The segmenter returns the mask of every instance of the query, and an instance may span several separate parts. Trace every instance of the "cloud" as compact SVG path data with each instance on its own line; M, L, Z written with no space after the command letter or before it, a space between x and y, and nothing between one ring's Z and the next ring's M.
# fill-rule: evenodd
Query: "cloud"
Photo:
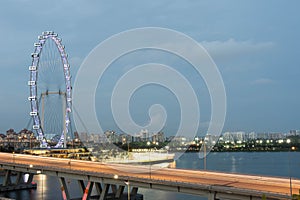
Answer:
M229 58L241 56L241 55L252 54L271 49L276 45L272 42L264 42L256 43L250 40L242 41L238 41L232 38L225 41L209 41L211 42L205 41L201 42L200 44L204 46L214 59L225 58Z
M256 56L264 54L264 53L272 50L277 45L273 42L268 41L260 42L255 42L251 40L238 41L238 40L232 38L224 41L219 40L211 41L198 41L199 45L203 47L208 53L212 58L214 60L218 62L230 61L230 64L232 64L232 61L239 60L251 56ZM168 35L168 39L162 39L164 35L160 38L152 38L154 43L159 45L166 49L172 50L181 50L181 52L190 57L198 60L206 57L206 53L199 54L198 47L194 46L193 47L185 40L181 38L177 38L176 36ZM166 55L159 52L155 52L157 53L152 55L157 57L160 54L166 57ZM168 56L166 60L171 60ZM169 42L173 40L177 42ZM140 59L144 59L142 56Z
M257 79L251 82L251 85L262 85L273 84L275 81L271 79L265 78L259 78L261 79Z

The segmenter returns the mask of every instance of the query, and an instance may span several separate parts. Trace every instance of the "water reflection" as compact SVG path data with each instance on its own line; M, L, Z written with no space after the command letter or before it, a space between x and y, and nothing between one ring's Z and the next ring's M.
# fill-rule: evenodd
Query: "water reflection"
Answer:
M236 172L236 158L233 156L231 156L231 166L232 164L231 172Z

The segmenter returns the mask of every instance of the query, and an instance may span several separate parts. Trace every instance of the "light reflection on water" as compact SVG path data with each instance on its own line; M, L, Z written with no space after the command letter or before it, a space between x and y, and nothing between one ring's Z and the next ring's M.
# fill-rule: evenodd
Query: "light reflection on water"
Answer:
M231 172L249 174L259 174L277 176L283 176L287 177L291 176L300 179L300 152L254 152L250 153L242 152L235 152L227 153L210 153L207 158L206 163L206 169L216 171ZM57 177L46 176L42 174L35 176L33 181L38 184L38 188L35 190L25 190L13 192L1 193L0 196L17 199L18 200L41 200L39 199L49 200L62 199L59 181ZM208 198L175 193L176 192L168 192L156 190L143 189L139 189L139 193L143 194L145 200L164 200L168 199L177 200L203 200ZM176 161L176 168L197 169L203 169L204 167L203 160L200 160L197 153L186 153ZM66 180L72 198L80 197L80 189L76 181L67 179Z

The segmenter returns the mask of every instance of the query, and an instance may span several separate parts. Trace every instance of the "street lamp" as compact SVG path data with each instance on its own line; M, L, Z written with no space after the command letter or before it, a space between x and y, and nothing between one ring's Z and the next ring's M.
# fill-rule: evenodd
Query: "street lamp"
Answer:
M292 199L292 179L291 175L292 177L291 172L291 165L290 167L291 163L291 160L290 155L291 157L290 152L290 148L288 154L288 158L289 162L288 160L289 164L288 162L289 167L288 165L289 174L289 178L290 190L290 195ZM289 143L288 141L287 143Z
M206 170L206 148L205 139L203 143L204 147L203 145L204 149L204 170Z
M127 185L128 191L128 195L127 199L130 200L130 183L128 178L128 181L123 182Z
M201 145L201 148L203 151L204 152L200 151L199 154L203 159L203 166L205 171L206 169L206 144L205 137L204 139L200 141Z
M129 144L130 146L129 142L131 141L127 140L127 141L126 140L124 137L125 140L124 141L128 143L127 144L127 151L128 163L130 159L130 153L129 152L130 149Z
M149 146L148 150L149 154L149 170L150 180L151 178L151 165L150 152L150 144L151 144L149 140L147 143L148 147Z

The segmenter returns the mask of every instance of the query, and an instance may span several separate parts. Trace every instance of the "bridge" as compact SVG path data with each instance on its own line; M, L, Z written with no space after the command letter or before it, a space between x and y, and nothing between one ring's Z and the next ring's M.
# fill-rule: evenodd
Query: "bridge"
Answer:
M0 153L0 167L5 170L8 175L13 171L27 173L33 175L42 173L46 175L58 177L60 182L63 199L72 199L69 192L66 182L66 178L77 180L82 190L82 199L89 199L91 196L91 190L95 187L98 193L97 199L105 200L110 194L116 199L120 199L127 187L128 194L133 197L137 194L138 188L143 188L157 190L170 191L201 196L207 196L209 200L225 199L238 200L249 199L253 200L258 199L292 199L291 194L299 194L300 186L300 180L296 179L250 175L193 170L177 169L152 167L150 170L148 166L117 164L107 164L98 162L75 160L34 156L30 155L5 153Z

